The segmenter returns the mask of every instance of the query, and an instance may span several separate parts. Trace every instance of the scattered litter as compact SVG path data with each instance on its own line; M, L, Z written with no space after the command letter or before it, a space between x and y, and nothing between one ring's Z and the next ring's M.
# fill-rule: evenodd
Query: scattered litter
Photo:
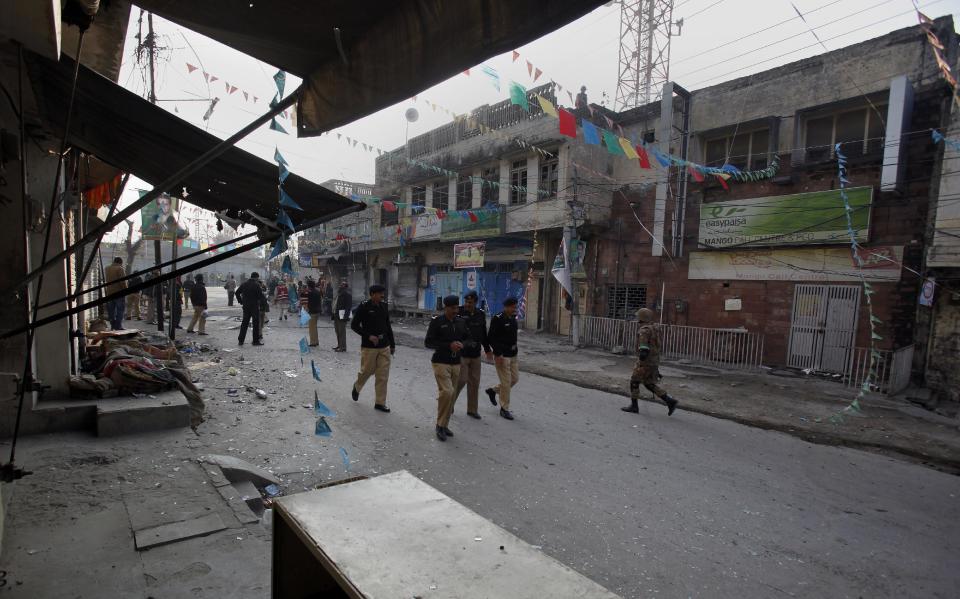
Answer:
M222 351L225 352L230 353L238 351L238 349L236 348L222 348L221 352Z
M239 374L239 372L237 368L233 367L229 367L227 371L228 375L235 376Z
M267 397L267 393L265 390L261 389L256 389L255 392L256 396L260 399L266 399Z
M347 453L345 449L341 447L340 452L345 468L349 472L351 468L350 465L350 460Z
M278 486L274 484L271 484L264 487L264 491L268 494L269 497L275 497L280 494L280 490Z
M283 371L283 374L289 378L297 378L298 374L294 371L290 370L287 370Z
M313 360L311 360L311 367L313 376L315 380L322 382L322 380L320 376L320 373L318 368Z
M310 348L306 337L302 337L299 342L299 348L301 354L306 354L310 353Z
M321 416L316 419L315 428L315 435L324 437L328 437L332 436L332 430L329 425L326 421L324 417ZM349 465L348 468L349 471Z
M482 537L477 536L477 537L474 538L474 541L478 542L482 541Z
M230 388L228 389L227 390L227 396L235 397L239 395L239 390L235 388Z
M300 326L303 327L307 325L310 319L310 315L305 308L301 308L299 322Z
M146 398L147 396L147 394L143 393L137 393L135 392L131 395L135 398Z

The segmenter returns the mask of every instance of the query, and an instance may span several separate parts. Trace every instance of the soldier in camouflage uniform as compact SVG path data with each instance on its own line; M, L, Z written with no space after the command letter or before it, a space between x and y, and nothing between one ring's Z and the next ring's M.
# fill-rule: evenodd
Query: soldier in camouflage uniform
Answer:
M672 398L658 384L659 375L660 337L659 332L652 323L654 314L650 309L643 308L637 311L637 318L640 323L637 335L637 361L632 374L630 382L631 404L620 409L626 412L638 413L639 389L641 384L664 402L668 408L668 415L672 415L678 405L678 401Z

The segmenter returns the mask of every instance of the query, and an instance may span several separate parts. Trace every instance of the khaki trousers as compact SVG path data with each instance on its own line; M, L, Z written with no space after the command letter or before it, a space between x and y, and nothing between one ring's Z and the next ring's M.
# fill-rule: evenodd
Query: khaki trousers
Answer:
M360 368L357 379L353 388L359 393L368 379L375 375L375 400L377 405L385 405L391 360L390 347L377 349L373 348L361 348L361 357Z
M194 306L194 313L187 330L191 332L195 331L201 333L205 333L205 323L206 319L203 315L205 308L197 306ZM195 330L195 328L199 322L199 328Z
M505 410L509 410L511 388L519 381L518 357L498 357L495 362L497 373L500 383L493 388L499 396L499 403L501 408Z
M155 321L156 314L155 307L155 301L153 297L148 294L147 299L147 310L146 319L149 323Z
M445 428L448 426L455 399L455 387L461 375L461 365L458 364L454 365L449 364L433 363L432 365L438 389L438 412L436 426Z
M337 342L337 347L342 350L346 350L346 321L342 320L334 320L334 327L336 332Z
M141 311L140 307L141 293L135 293L130 295L127 297L126 310L126 314L125 318L128 319L134 318L139 319L141 318Z
M479 387L481 379L481 358L470 358L462 357L459 378L456 384L456 390L454 396L454 404L462 390L466 386L468 399L467 408L467 412L474 414L478 413L478 405Z
M321 314L317 313L315 314L311 314L308 322L309 342L310 346L318 345L318 320Z

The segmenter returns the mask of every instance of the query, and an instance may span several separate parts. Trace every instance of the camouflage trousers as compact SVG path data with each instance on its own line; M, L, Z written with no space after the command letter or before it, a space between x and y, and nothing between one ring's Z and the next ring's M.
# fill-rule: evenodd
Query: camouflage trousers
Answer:
M635 366L630 379L630 395L631 399L640 399L640 386L642 385L657 397L662 398L666 396L667 392L657 384L659 379L658 365L655 363L644 363L638 362Z

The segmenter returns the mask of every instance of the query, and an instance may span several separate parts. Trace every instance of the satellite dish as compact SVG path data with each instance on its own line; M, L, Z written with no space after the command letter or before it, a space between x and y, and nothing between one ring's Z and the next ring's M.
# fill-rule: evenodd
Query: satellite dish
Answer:
M419 113L416 108L410 107L405 112L405 117L408 122L412 123L417 121L419 117Z

